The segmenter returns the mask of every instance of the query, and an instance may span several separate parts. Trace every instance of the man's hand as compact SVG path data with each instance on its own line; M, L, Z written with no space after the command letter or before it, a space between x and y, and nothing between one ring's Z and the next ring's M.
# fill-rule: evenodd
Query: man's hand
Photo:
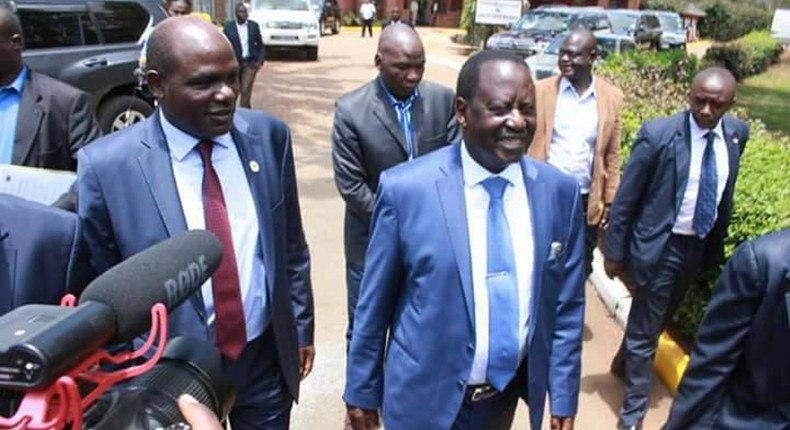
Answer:
M299 348L300 366L300 375L301 379L305 379L312 371L316 351L314 346L308 346Z
M598 226L600 229L604 230L608 229L609 225L609 218L611 206L610 204L605 204L603 210L602 214L601 219Z
M552 416L550 423L550 430L573 430L574 426L574 417L564 417Z
M194 430L225 430L214 413L187 393L178 397L178 405L181 413L189 426Z
M378 412L375 410L371 410L359 408L353 406L347 405L347 415L353 430L371 430L379 428L380 425Z
M619 261L615 261L605 258L604 261L604 269L606 274L610 279L614 279L615 277L619 277L622 279L625 273L625 268L623 262Z

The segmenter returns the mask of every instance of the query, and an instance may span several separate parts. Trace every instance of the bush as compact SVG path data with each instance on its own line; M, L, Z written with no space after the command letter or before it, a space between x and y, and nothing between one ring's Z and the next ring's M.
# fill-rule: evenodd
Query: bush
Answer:
M706 16L700 20L699 27L700 37L709 38L719 41L729 41L741 37L754 30L766 30L770 28L773 16L772 9L749 2L731 2L718 1L708 4L704 9Z
M640 8L648 10L655 10L670 11L679 12L683 10L687 3L686 1L682 0L651 0L646 2L642 2Z
M354 11L347 11L345 15L343 17L343 25L346 26L355 26L359 25L358 17L357 16Z
M749 121L751 126L751 138L742 157L735 195L735 206L725 245L725 257L729 258L735 247L742 242L771 231L790 226L790 168L790 139L767 131L760 121ZM621 88L625 97L622 118L622 158L626 163L631 146L640 127L647 120L672 114L686 109L690 81L695 73L697 65L694 59L675 52L639 52L626 55L611 55L596 71ZM674 322L681 335L692 339L704 312L714 284L718 276L718 271L699 281L696 287L692 288L675 316ZM744 112L737 110L733 114L746 119Z
M720 65L731 71L738 81L750 76L764 72L768 66L777 62L783 50L782 45L770 36L769 31L759 31L750 33L734 42L717 44L708 49L704 57L705 65Z

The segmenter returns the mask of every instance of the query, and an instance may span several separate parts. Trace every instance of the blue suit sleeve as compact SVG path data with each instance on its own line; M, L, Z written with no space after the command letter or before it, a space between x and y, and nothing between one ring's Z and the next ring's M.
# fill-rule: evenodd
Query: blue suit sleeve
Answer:
M106 206L104 195L98 175L87 151L83 150L78 152L78 213L82 221L84 242L90 255L90 264L97 276L121 261L115 241L110 216Z
M641 208L643 194L653 175L655 169L656 155L655 148L649 135L647 127L643 126L638 134L637 138L633 145L631 154L624 172L609 215L609 227L606 234L602 251L607 259L620 262L624 261L626 255L633 222Z
M685 373L673 403L665 430L696 428L713 428L717 410L728 379L742 356L744 343L749 333L754 317L764 296L766 281L760 273L759 267L752 243L748 242L737 249L725 267L720 277L698 332L696 341L693 348L689 367Z
M283 163L283 185L287 215L287 266L291 287L291 296L296 322L299 345L300 347L311 346L314 342L314 304L310 273L310 254L303 230L291 141L289 132L287 137Z
M372 230L366 258L365 272L355 313L355 321L347 364L344 400L349 405L374 410L381 406L383 393L383 365L387 332L390 326L404 276L401 255L397 208L387 184L387 176L385 171L381 176L380 186L372 220Z
M552 416L567 417L576 415L580 385L582 341L584 322L585 294L584 290L585 276L584 222L580 195L577 185L572 194L575 198L573 207L567 246L568 250L564 271L564 277L561 285L555 310L556 316L549 367L549 382L550 408Z

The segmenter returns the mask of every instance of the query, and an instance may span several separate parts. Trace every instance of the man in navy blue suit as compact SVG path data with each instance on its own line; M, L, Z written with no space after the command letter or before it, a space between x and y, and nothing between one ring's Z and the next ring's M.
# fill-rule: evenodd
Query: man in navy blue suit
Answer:
M229 417L234 430L288 429L291 404L298 396L300 379L311 372L313 357L313 302L309 276L310 259L302 227L289 129L283 122L264 113L234 108L239 88L238 65L230 44L215 27L193 16L163 21L150 36L147 79L160 108L148 120L98 141L96 146L79 154L79 212L84 221L85 234L93 264L99 273L130 256L187 229L208 229L217 235L223 246L223 260L211 279L193 297L170 314L170 335L214 340L222 353L224 369L239 394Z
M457 78L456 118L463 131L463 141L385 171L381 176L348 359L345 397L350 423L355 430L374 428L380 408L387 430L510 429L519 397L529 404L531 429L540 430L546 393L550 392L551 429L572 430L577 409L584 310L584 226L578 182L555 168L523 156L536 128L535 88L523 60L502 51L483 51L468 59Z
M693 81L689 97L689 111L647 122L640 130L611 209L610 222L603 249L606 273L611 277L618 276L627 279L634 295L623 343L613 365L613 372L620 374L624 360L625 399L620 414L620 427L624 429L639 428L647 410L653 360L661 330L682 299L689 284L701 270L717 269L723 253L723 244L732 211L734 190L741 155L749 136L748 125L742 121L725 114L734 103L736 83L730 72L722 68L710 68L700 71Z
M790 229L784 229L742 244L727 263L711 298L692 351L691 360L674 400L665 430L711 429L724 430L758 429L765 430L781 430L790 428Z
M248 19L248 10L244 3L240 3L235 7L236 20L226 22L222 30L231 43L239 65L240 95L239 105L246 108L250 108L253 85L258 71L264 64L264 46L259 24L254 21Z

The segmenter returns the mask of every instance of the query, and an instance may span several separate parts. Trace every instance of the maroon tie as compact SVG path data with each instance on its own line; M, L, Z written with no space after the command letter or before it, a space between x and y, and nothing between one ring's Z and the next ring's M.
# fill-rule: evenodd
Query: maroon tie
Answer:
M211 160L213 142L204 140L197 146L202 159L204 168L203 185L203 203L206 229L215 234L220 240L223 250L223 256L219 266L212 276L212 286L216 319L215 321L217 344L222 354L232 359L236 359L240 355L246 344L246 328L242 303L239 278L230 223L220 182Z

